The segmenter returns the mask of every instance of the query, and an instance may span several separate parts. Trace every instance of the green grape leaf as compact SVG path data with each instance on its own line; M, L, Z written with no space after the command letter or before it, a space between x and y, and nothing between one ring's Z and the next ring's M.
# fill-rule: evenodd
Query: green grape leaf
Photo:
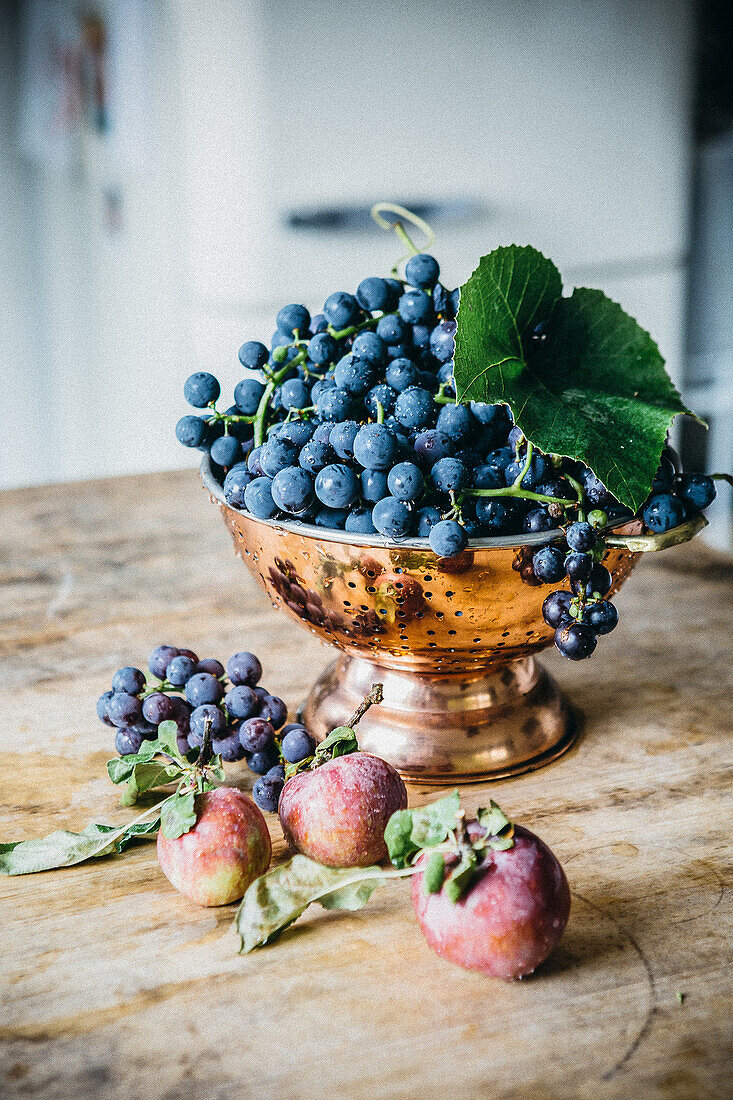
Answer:
M460 806L458 790L447 796L423 807L397 811L390 817L386 827L384 836L391 862L398 868L406 868L422 849L435 847L443 843L456 825L456 819Z
M176 839L190 831L196 823L195 797L192 791L184 793L175 793L160 804L161 829L162 835L168 839Z
M477 819L480 825L492 836L497 836L511 824L509 820L499 806L494 800L490 800L489 807L485 808L480 807L477 811Z
M456 336L455 375L458 400L508 404L525 436L543 452L575 458L587 464L621 502L636 511L648 496L670 424L677 413L689 413L665 370L663 359L653 338L616 303L597 290L576 288L570 297L561 297L561 281L556 266L534 248L510 245L486 255L461 290ZM539 322L546 326L542 340L531 338Z
M157 736L157 744L160 746L159 751L166 753L181 763L185 763L185 759L179 751L177 742L178 728L174 720L163 721L158 727Z
M177 764L160 761L137 762L120 798L120 806L132 806L141 794L156 787L168 785L173 782L178 782L186 774Z
M61 829L41 838L25 841L0 844L0 873L8 875L21 875L74 865L92 858L98 858L123 851L138 837L157 833L160 820L158 814L149 822L135 822L129 825L120 827L94 823L87 826L80 834Z
M240 952L249 952L270 942L301 915L310 904L317 901L325 908L355 910L360 908L366 903L376 887L389 877L379 866L360 868L333 868L324 866L302 855L296 855L291 860L268 871L253 882L245 893L236 915L235 925L240 938Z
M356 735L353 729L347 726L341 726L332 730L328 735L318 746L315 753L316 760L328 760L358 751L358 745Z

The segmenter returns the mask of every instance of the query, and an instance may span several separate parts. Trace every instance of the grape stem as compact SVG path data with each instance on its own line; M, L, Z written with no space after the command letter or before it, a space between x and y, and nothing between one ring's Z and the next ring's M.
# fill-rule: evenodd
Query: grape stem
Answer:
M295 357L271 375L266 385L255 414L252 420L254 427L254 447L262 446L266 424L266 416L271 396L277 386L293 368L306 360L306 351L300 351Z

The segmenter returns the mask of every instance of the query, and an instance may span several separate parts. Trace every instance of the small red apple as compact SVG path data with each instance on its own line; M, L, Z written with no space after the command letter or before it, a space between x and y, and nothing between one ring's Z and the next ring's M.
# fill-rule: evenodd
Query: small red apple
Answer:
M220 787L196 797L195 803L197 821L190 831L175 839L167 839L159 830L157 840L157 854L161 869L174 887L201 906L216 906L228 904L241 898L249 885L269 868L271 854L271 840L263 815L254 803L238 788Z
M367 866L382 861L388 855L383 832L391 814L407 807L407 792L399 773L385 761L371 754L358 751L335 758L311 770L301 772L287 781L281 794L278 809L285 837L294 849L323 864L334 867Z
M518 825L514 832L514 846L504 851L488 851L480 870L478 879L455 904L446 896L445 886L437 893L426 895L423 884L424 874L419 872L412 878L412 902L422 932L431 948L441 957L462 967L506 980L512 980L530 974L546 959L557 944L566 926L570 909L570 892L563 869L552 851L536 835ZM456 863L456 858L446 859L447 871ZM469 836L475 834L469 824Z

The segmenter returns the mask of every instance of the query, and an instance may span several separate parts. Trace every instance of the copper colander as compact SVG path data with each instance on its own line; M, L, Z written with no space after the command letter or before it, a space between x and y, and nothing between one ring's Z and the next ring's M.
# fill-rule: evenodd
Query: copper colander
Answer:
M556 684L533 656L551 643L553 633L541 617L543 590L527 568L534 551L553 537L546 534L475 540L465 552L451 559L438 559L423 538L397 545L380 536L356 536L291 522L259 520L228 505L205 457L200 473L232 536L235 550L268 594L272 602L340 653L316 682L301 709L302 718L318 738L345 720L375 680L384 684L384 703L368 712L359 725L360 745L392 762L407 777L431 783L496 778L536 768L563 753L576 736L573 715ZM615 592L625 580L641 555L623 545L608 550L603 561L613 576ZM632 521L616 533L633 536L642 529L639 521Z

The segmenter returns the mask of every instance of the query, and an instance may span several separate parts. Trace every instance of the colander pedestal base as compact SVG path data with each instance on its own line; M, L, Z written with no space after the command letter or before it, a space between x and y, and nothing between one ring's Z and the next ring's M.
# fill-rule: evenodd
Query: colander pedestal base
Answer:
M435 785L503 778L541 767L566 751L577 737L577 725L572 712L554 680L534 658L526 657L497 666L456 674L440 674L390 669L371 661L342 654L322 673L300 710L302 720L320 741L334 727L345 723L374 682L383 683L384 702L371 708L358 724L359 747L379 755L395 766L405 778Z

